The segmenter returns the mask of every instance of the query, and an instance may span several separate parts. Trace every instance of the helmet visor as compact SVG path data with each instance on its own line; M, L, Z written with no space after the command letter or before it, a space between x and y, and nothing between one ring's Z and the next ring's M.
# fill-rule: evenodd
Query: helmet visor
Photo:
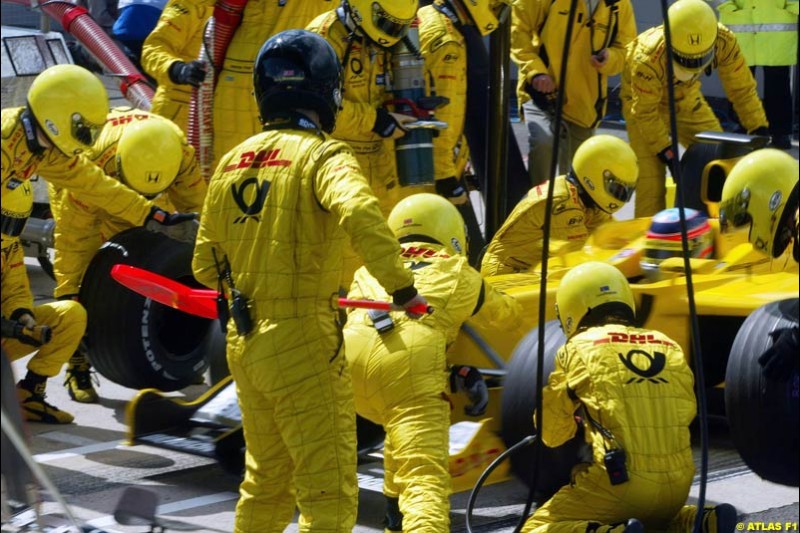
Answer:
M0 231L4 235L12 237L16 237L20 235L26 224L28 217L21 217L2 215L0 218Z
M700 56L688 57L683 55L674 50L673 51L673 58L676 63L687 70L694 71L699 71L705 68L713 60L715 51L714 46Z
M635 185L632 185L621 180L608 170L604 170L603 177L604 189L608 194L620 202L627 203L632 197L635 190Z
M384 33L394 38L400 38L406 34L413 20L413 19L402 20L394 17L384 10L378 2L372 2L372 19L374 26Z
M732 198L722 203L719 210L719 217L720 227L723 232L730 230L730 228L737 228L745 225L750 222L750 216L748 210L750 193L748 189L744 189Z
M80 114L76 113L72 115L71 133L74 139L87 146L92 146L96 140L102 128L103 124L95 124L90 122Z

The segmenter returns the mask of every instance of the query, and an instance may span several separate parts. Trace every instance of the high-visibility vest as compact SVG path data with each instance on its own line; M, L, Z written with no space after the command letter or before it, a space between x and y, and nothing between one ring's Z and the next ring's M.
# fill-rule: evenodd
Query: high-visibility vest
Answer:
M729 0L719 5L720 21L735 33L740 47L748 65L777 66L793 65L797 62L798 0Z

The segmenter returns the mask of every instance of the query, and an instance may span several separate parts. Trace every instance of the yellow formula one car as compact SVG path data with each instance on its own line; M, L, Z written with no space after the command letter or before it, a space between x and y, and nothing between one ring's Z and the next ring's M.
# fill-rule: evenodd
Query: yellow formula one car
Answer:
M705 138L718 144L697 144L684 156L685 174L693 177L686 189L687 204L698 212L691 216L693 247L701 252L691 260L707 388L725 383L735 384L727 414L738 449L750 467L763 477L781 483L797 485L797 376L787 385L765 383L755 360L771 343L769 331L798 321L798 266L788 255L772 261L754 252L744 233L721 235L715 215L725 175L739 157L753 149L749 137L718 134ZM243 441L234 387L225 378L193 403L166 398L160 391L177 390L195 381L210 362L215 382L225 374L224 351L215 321L191 316L130 292L109 278L108 271L116 262L140 266L191 285L190 248L162 243L163 237L135 228L116 237L99 252L88 272L81 297L93 319L89 326L90 355L97 369L113 382L143 390L128 408L130 440L215 457L234 469L241 469ZM488 464L506 448L532 433L539 293L539 275L535 272L491 277L494 286L514 296L524 307L527 335L500 334L467 324L448 352L451 364L479 367L489 384L490 398L488 413L478 420L464 415L465 396L452 394L451 469L454 491L468 490ZM682 258L673 236L674 214L666 213L660 218L612 222L600 228L580 251L551 257L547 284L545 374L552 368L552 358L563 339L554 314L555 287L570 267L591 260L608 262L619 268L631 282L637 302L638 320L645 327L660 330L679 342L688 356L692 357L686 285ZM552 493L568 480L569 470L581 453L580 437L554 451L548 450L536 488L542 497ZM382 429L359 419L359 448L372 451L382 440ZM523 453L513 457L510 470L525 480L532 471L531 458ZM509 467L497 468L490 482L508 478ZM742 340L734 340L745 319L753 313ZM760 424L777 420L768 434ZM728 369L729 354L735 354L734 370Z

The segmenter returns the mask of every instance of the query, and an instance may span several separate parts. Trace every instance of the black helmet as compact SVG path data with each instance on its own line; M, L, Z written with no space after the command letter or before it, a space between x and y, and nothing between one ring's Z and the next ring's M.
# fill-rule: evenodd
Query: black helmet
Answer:
M279 33L267 40L262 46L257 56L254 69L254 91L262 122L281 112L297 109L311 109L318 112L322 129L329 133L334 129L336 116L340 108L342 91L341 63L331 45L320 35L304 30L288 30Z

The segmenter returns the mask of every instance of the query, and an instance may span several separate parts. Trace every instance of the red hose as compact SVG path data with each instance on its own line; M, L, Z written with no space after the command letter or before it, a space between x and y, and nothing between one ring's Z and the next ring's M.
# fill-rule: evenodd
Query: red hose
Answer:
M123 95L137 108L148 110L154 94L153 90L146 82L145 78L106 33L91 17L86 9L82 7L63 0L51 0L39 6L45 13L58 22L84 46L88 49L101 65L113 75L120 77L120 89ZM3 0L4 2L20 4L30 7L30 0Z
M218 75L221 71L227 49L241 21L247 0L217 0L212 17L210 18L205 31L199 59L211 63L212 69L208 69L209 74L199 89L194 90L189 110L188 139L196 151L202 174L206 180L210 179L213 168L213 95Z

